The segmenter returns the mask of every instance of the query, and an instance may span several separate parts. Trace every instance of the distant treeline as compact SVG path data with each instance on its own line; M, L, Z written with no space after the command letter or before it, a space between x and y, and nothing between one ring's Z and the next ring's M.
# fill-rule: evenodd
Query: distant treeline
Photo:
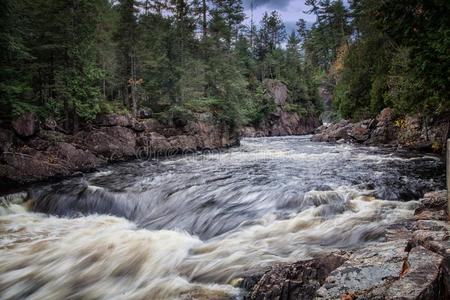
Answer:
M354 0L348 8L342 1L307 0L308 12L317 16L317 20L310 29L301 18L293 32L287 33L280 15L275 11L267 12L261 20L246 23L242 0L167 0L163 1L121 0L2 0L0 6L0 118L7 121L26 111L36 111L42 118L51 117L63 123L67 130L76 130L80 121L92 120L99 112L126 111L135 115L140 108L150 108L156 117L165 122L191 118L194 113L208 113L232 127L258 123L275 108L262 83L265 78L280 79L290 88L290 109L302 115L321 113L322 105L318 92L319 85L325 85L334 95L334 104L339 116L358 119L375 114L386 106L393 106L400 112L447 110L449 105L450 52L449 3L444 0L419 1L369 0Z

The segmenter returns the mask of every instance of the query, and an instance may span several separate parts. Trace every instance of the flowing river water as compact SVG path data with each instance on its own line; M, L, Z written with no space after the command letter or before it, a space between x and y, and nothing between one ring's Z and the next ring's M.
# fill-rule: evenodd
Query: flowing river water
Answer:
M348 145L333 145L310 142L307 137L290 137L244 139L240 147L208 154L181 156L163 160L137 161L113 165L98 172L67 180L57 184L32 186L29 192L31 200L25 205L13 205L3 209L0 218L0 299L219 299L223 298L242 299L243 291L230 284L234 279L257 273L276 263L299 261L336 250L358 248L382 238L386 226L412 216L417 200L424 192L444 188L444 167L439 157L427 155Z

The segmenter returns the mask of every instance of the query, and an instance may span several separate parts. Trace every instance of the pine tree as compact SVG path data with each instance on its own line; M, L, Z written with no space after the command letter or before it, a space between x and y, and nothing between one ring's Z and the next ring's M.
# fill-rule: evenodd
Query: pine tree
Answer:
M137 61L136 56L137 30L136 9L134 0L119 0L119 11L120 17L116 39L118 43L118 58L120 71L119 72L122 89L123 104L130 109L134 116L137 112L137 97L136 93L137 75Z

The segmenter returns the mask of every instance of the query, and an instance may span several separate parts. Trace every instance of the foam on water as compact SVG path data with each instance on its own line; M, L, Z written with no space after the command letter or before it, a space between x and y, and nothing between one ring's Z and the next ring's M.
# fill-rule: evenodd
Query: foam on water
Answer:
M403 202L428 190L442 187L442 163L436 158L404 153L394 154L372 148L312 143L304 138L245 139L242 147L222 153L171 159L163 162L133 162L111 166L100 172L48 186L34 186L30 192L31 201L25 204L35 212L29 212L17 203L0 206L0 299L242 299L242 291L228 284L234 279L259 272L276 263L302 260L340 249L354 249L381 239L387 226L412 216L417 201Z

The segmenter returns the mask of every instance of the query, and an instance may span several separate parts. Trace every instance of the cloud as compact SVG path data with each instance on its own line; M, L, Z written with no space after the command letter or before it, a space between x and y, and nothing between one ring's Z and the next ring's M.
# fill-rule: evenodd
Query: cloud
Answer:
M267 8L274 9L283 9L287 7L291 1L292 0L253 0L254 9L255 8L262 6L266 6ZM252 0L244 0L244 5L246 8L250 8Z

